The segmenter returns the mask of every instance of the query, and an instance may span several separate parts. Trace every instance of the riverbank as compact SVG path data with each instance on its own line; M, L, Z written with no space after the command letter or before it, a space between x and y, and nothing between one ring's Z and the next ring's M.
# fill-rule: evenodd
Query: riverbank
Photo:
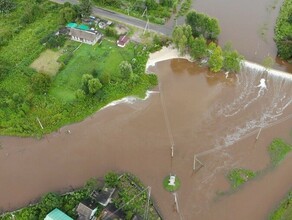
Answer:
M178 50L172 45L171 45L167 47L163 46L161 50L160 50L150 54L148 60L146 64L146 72L151 66L155 66L156 63L167 60L180 58L185 59L191 62L192 62L191 57L188 55L180 55Z

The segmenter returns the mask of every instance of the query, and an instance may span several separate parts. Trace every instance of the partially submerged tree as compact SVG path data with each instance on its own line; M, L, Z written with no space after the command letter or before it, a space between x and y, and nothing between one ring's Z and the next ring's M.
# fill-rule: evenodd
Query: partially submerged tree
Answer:
M199 37L201 34L204 38L212 40L217 39L217 38L220 33L220 28L217 19L208 17L207 15L199 13L195 11L192 11L188 13L186 19L186 23L191 26L192 30L192 33L194 37Z

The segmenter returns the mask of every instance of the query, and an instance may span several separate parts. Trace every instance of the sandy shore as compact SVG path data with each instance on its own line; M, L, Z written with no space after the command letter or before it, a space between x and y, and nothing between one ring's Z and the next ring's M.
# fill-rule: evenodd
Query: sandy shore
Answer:
M166 60L179 58L186 59L189 61L192 61L190 56L188 55L183 55L185 56L180 55L178 50L172 45L171 45L167 47L164 46L161 50L160 50L150 54L149 57L149 58L146 64L146 70L150 67L155 65L158 62L164 61Z

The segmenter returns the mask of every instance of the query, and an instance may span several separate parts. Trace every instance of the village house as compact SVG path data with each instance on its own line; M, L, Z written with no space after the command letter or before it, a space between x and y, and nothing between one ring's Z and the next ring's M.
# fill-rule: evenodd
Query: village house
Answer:
M44 220L73 220L73 219L58 209L56 207L55 209L51 211L51 212L47 214Z
M79 203L78 207L77 207L76 211L78 214L78 219L76 220L92 220L96 218L94 216L95 214L96 213L98 204L92 199L86 199Z
M93 45L100 41L102 37L102 34L99 32L95 30L91 30L88 26L84 25L78 25L75 23L70 23L66 26L69 30L69 36L71 37L71 41L72 40L84 43L91 45Z

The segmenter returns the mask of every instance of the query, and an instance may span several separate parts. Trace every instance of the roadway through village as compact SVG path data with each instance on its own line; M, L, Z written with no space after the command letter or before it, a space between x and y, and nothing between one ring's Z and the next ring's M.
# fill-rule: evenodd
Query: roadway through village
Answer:
M105 18L122 23L140 28L144 29L147 25L148 30L156 32L165 35L170 36L172 35L173 27L173 22L168 22L168 24L166 25L162 25L154 24L149 22L148 25L147 24L147 21L145 21L129 16L112 11L107 9L104 9L94 6L92 8L92 14L96 16ZM78 0L50 0L57 3L63 4L66 2L68 2L72 4L78 4Z

